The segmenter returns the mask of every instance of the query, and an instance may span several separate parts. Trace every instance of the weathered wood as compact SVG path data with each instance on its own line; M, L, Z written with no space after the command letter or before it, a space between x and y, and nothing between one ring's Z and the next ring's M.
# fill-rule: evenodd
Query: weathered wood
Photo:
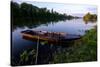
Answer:
M39 36L39 40L42 41L55 42L55 43L58 42L64 42L76 40L81 38L81 36L79 35L74 35L70 34L72 35L61 32L57 33L59 32L52 32L54 33L50 32L46 32L38 31L33 31L31 30L29 31L30 30L21 32L23 37L27 39L33 40L37 40Z

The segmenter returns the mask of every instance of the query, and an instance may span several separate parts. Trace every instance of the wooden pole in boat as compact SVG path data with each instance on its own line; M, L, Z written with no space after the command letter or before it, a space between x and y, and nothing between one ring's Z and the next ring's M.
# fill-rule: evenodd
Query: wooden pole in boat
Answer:
M37 64L38 57L38 53L39 43L39 37L38 35L37 46L36 58L35 64Z

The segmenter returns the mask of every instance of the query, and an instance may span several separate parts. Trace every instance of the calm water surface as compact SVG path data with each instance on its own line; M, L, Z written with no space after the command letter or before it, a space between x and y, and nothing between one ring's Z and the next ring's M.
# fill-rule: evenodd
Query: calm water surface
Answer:
M36 27L34 27L34 24L32 28L27 27L27 25L22 28L18 27L15 29L14 30L12 33L12 55L13 61L18 60L20 54L25 50L34 49L32 48L36 49L37 45L36 44L38 43L30 41L23 39L21 33L20 33L21 31L29 29L40 30L55 32L65 32L71 34L77 34L84 35L86 30L92 29L96 24L97 23L90 23L92 22L86 23L81 19L74 19L72 20L61 21L55 22L51 22L47 24L42 24ZM55 51L60 51L64 50L64 47L60 46L48 45L41 45L40 43L39 47L39 51L38 56L39 54L38 59L38 63L36 64L45 64L52 60L53 53L57 52Z

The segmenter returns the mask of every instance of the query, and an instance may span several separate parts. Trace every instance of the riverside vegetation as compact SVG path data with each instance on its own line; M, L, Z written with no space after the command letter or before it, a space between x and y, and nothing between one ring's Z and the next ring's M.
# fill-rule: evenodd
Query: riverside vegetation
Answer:
M49 10L46 8L40 8L31 4L25 3L24 2L20 4L19 4L15 2L11 2L11 18L12 26L15 27L17 26L22 27L20 26L26 25L30 26L34 24L36 26L41 24L45 24L52 21L67 20L65 19L71 20L69 19L80 18L78 17L65 14L61 14L53 10L54 9ZM43 23L40 23L41 22Z
M49 61L50 64L57 63L64 63L79 62L92 61L96 61L97 59L97 31L95 27L94 29L88 30L84 36L84 37L79 40L73 42L69 45L73 45L69 47L66 47L60 51L55 51L54 53L51 61ZM20 58L19 63L14 63L12 64L19 65L25 65L26 63L32 65L30 64L35 64L36 56L36 49L32 48L34 49L28 50L23 51L20 55ZM46 43L46 45L49 43L45 42L40 42L45 45Z
M30 27L34 25L34 27L38 27L37 26L42 24L46 24L53 21L66 20L67 18L67 20L79 18L79 17L69 15L65 14L61 14L55 11L53 10L55 9L49 10L46 8L40 8L31 4L23 3L19 4L15 2L11 2L11 15L12 29L16 27L21 27L26 26ZM68 44L72 46L66 47L65 47L60 51L56 51L52 54L48 55L48 57L51 57L52 56L51 60L49 60L48 64L58 63L79 62L92 61L96 61L97 59L97 27L94 27L93 29L86 31L86 33L80 40L72 41L72 42ZM37 49L35 48L30 48L32 49L27 49L20 53L19 58L12 57L11 59L12 63L10 64L15 65L27 65L36 64L35 59L36 61L36 57ZM94 22L97 21L97 15L95 14L87 13L83 18L83 19L86 23L90 21ZM43 42L39 42L43 45L49 45L47 41ZM48 60L49 59L45 57L45 60ZM47 61L43 61L45 62Z

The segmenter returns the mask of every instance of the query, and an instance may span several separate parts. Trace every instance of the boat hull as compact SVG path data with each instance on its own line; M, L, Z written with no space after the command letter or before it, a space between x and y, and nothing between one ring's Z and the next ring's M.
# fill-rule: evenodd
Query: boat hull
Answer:
M71 35L69 37L69 38L63 39L59 40L61 39L57 39L45 37L37 35L33 35L25 33L22 33L23 39L25 39L31 41L35 41L35 42L39 40L40 41L47 41L49 43L61 44L70 43L68 42L78 40L82 37L76 36L75 36L72 38L70 38Z

